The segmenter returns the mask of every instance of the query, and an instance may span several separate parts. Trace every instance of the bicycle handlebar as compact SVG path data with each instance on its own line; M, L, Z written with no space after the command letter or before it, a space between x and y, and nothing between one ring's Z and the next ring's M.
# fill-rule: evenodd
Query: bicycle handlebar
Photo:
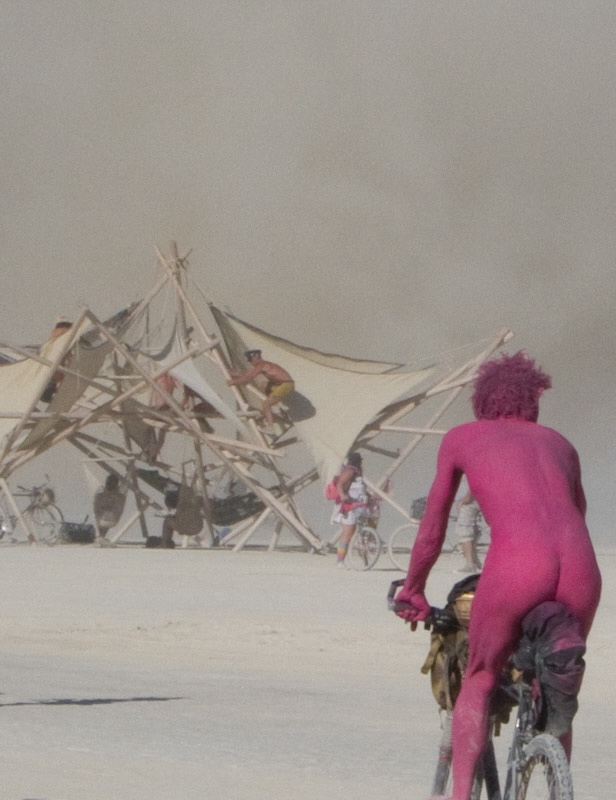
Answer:
M37 486L27 487L20 485L17 486L18 490L28 495L36 494L36 493L40 492L47 487L48 483L44 483Z
M404 579L398 579L391 582L387 596L388 610L395 612L406 610L411 610L410 604L401 602L395 600L395 593L404 583Z
M430 613L424 621L424 630L434 629L435 632L446 632L458 629L460 626L453 610L430 606ZM399 579L392 582L388 591L387 598L388 608L395 613L402 611L408 611L413 610L413 606L408 603L399 601L395 599L396 592L404 583L404 579ZM411 629L415 630L415 626Z

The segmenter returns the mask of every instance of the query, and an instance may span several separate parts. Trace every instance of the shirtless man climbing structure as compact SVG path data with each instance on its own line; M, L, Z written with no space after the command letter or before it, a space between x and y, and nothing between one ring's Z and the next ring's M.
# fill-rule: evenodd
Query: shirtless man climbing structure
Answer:
M473 603L469 635L469 663L453 716L453 794L449 800L469 800L475 765L487 741L490 699L501 672L520 635L520 623L527 612L542 601L557 600L568 606L582 624L584 637L588 635L600 597L601 577L585 521L586 506L577 451L561 434L537 423L539 398L551 385L551 378L535 366L534 360L520 352L485 363L478 371L472 400L476 421L453 428L444 436L438 455L437 470L417 536L404 586L397 599L414 607L397 614L411 623L427 618L430 608L424 593L429 572L437 560L445 536L449 513L463 474L491 529L491 543ZM561 740L570 758L571 730Z
M262 375L268 380L265 390L266 397L262 405L262 410L266 423L268 432L273 432L273 418L272 407L294 391L295 386L292 378L287 371L277 364L262 359L260 349L247 350L245 356L252 368L246 372L230 371L231 379L227 382L229 386L246 384L254 380L257 376Z

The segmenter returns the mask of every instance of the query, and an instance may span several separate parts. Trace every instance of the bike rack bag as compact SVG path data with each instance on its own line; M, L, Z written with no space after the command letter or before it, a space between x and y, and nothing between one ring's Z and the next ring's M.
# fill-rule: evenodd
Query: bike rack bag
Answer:
M93 524L83 523L79 523L63 522L60 527L59 536L60 534L60 540L66 543L73 543L86 544L95 542L95 528Z

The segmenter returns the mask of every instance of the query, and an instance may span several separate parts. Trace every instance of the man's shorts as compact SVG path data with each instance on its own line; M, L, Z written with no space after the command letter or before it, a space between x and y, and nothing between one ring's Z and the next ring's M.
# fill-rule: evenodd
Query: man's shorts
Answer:
M460 542L473 541L477 534L477 529L476 525L479 514L479 507L474 503L471 504L461 505L455 530L457 539Z
M289 381L274 385L268 393L268 397L274 398L278 401L280 401L294 391L295 385L293 381Z

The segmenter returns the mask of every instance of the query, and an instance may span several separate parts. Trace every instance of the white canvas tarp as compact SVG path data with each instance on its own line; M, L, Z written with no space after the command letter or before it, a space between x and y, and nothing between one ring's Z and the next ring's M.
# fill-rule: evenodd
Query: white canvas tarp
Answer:
M242 353L247 349L262 349L264 359L280 364L294 378L296 391L284 402L288 415L293 422L299 435L312 455L322 481L326 482L337 472L358 435L380 410L395 400L414 390L428 379L434 368L429 368L408 372L392 372L396 365L379 362L366 362L341 356L319 353L272 335L212 306L212 312L220 328L235 366L244 369L248 368ZM370 365L366 371L361 368L365 364Z
M75 407L87 391L92 381L98 377L106 358L113 348L112 343L93 326L91 315L84 313L74 325L60 332L56 328L50 339L41 346L37 356L12 358L13 363L6 363L12 348L6 347L3 352L5 357L0 360L0 441L5 456L8 446L15 446L22 450L38 448L50 433L54 434L71 424L66 417L67 412L74 413ZM105 324L106 328L112 330L116 335L129 324L138 304L133 304L114 315ZM29 433L20 442L21 431L9 445L9 435L24 421L28 427ZM41 397L51 382L58 384L50 402L42 401ZM37 418L28 416L34 411L47 416ZM56 373L62 378L59 382L56 378ZM24 351L18 348L12 352Z
M169 347L165 349L163 356L153 358L162 367L176 363L168 372L178 381L192 390L216 409L222 417L234 425L239 434L245 437L249 436L248 430L232 408L219 395L199 372L192 358L188 358L177 365L178 360L186 355L187 351L176 329L173 334Z
M52 430L56 430L67 423L60 421L60 415L71 410L83 395L90 384L99 374L107 355L113 350L113 345L107 341L90 346L86 341L78 339L71 349L67 366L71 371L64 374L58 390L47 407L47 411L57 416L41 420L37 423L21 446L22 450L34 446ZM82 328L82 333L88 326L85 322Z
M0 364L0 443L13 430L20 421L16 415L24 415L31 409L43 392L50 381L53 371L52 367L34 358L24 358L11 364ZM70 341L71 331L66 332L44 344L40 351L40 358L47 362L54 362L64 354Z

